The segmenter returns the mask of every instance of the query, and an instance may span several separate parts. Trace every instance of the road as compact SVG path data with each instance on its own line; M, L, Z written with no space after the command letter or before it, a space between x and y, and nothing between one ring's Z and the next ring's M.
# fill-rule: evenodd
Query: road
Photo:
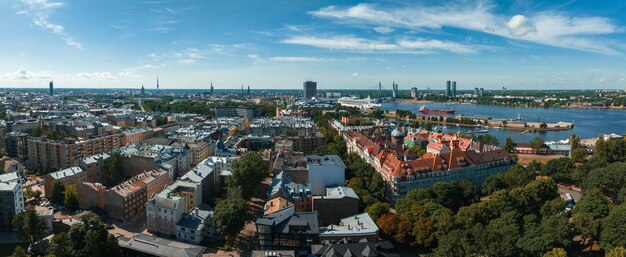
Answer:
M569 193L572 197L577 202L582 198L582 194L580 190L580 189L573 187L562 185L558 185L558 191L561 196L561 198L565 199L566 198L566 194Z

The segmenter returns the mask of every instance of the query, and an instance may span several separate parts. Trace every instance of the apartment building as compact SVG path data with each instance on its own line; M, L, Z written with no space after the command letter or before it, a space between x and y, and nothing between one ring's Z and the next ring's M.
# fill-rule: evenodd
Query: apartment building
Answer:
M190 163L189 163L192 167L197 165L202 161L209 157L211 153L211 150L208 143L204 141L198 141L198 142L186 144L189 150L190 156Z
M24 202L24 197L22 191L23 186L22 184L23 178L16 172L1 174L0 177L0 231L12 231L13 229L12 221L14 216L25 209Z
M205 238L209 238L215 235L216 227L212 219L213 213L213 209L206 204L202 204L199 206L195 207L185 214L183 216L176 224L176 236L177 240L188 243L196 244L200 244Z
M319 221L320 225L338 224L342 218L358 214L359 208L359 198L352 188L340 186L336 187L330 187L326 189L326 195L318 196L313 196L312 201L312 210L318 213Z
M142 173L104 192L104 209L108 214L112 218L126 222L133 221L146 216L146 203L148 198L160 191L171 182L172 177L169 171L162 169L158 169Z
M28 162L36 166L41 165L49 169L56 170L64 169L78 165L80 160L85 157L108 152L113 149L118 148L124 145L124 133L118 133L87 139L65 140L50 140L42 137L27 139Z
M44 189L46 197L50 197L52 194L53 185L56 180L60 180L64 184L77 184L82 182L101 183L107 183L110 179L106 167L106 160L111 156L105 153L102 153L81 159L78 166L74 166L50 173L44 176L45 185Z
M202 198L201 187L199 183L178 180L168 186L162 191L151 198L146 204L146 212L147 228L151 233L155 233L172 236L176 235L176 225L183 215L195 207L199 206L202 202Z

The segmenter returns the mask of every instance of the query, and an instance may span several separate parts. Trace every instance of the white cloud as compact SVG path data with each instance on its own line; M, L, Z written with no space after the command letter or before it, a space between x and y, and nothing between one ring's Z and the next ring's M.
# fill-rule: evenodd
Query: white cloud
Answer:
M0 76L5 80L13 81L20 80L48 80L52 77L51 76L48 72L33 72L22 68L14 72L7 73Z
M393 28L382 26L378 26L380 27L375 27L374 30L379 33L383 34L387 34L392 32L395 31Z
M87 73L78 73L75 75L79 78L86 79L107 80L111 80L116 78L117 77L110 72L89 72Z
M386 43L381 41L376 41L359 38L351 36L338 36L326 37L304 36L296 36L294 37L288 38L282 41L282 43L292 44L305 45L321 48L350 50L359 51L378 51L376 50L388 51L397 50L398 46L395 44Z
M272 57L268 59L272 61L283 62L319 62L326 61L326 59L322 58L309 57L291 56L280 56L276 57Z
M394 28L405 28L415 30L438 30L444 27L448 27L481 32L518 40L557 47L604 54L609 55L621 55L622 53L616 50L613 44L599 36L614 34L622 31L609 19L601 17L580 17L559 13L543 12L526 15L515 15L511 17L495 13L496 5L488 1L464 1L444 4L435 6L419 4L415 4L407 6L383 7L372 4L360 4L350 7L329 6L308 13L315 17L331 19L344 24L361 26L366 25Z
M359 73L355 72L353 74L352 72L352 77L355 77L359 76Z
M531 24L530 24L528 20L525 16L521 15L516 15L511 18L507 24L507 28L508 28L510 33L514 36L523 36L529 33L536 32L536 28Z
M433 40L416 38L406 38L393 42L389 42L382 39L378 40L372 40L350 36L331 36L327 37L305 36L294 36L281 41L282 43L304 45L320 48L324 48L334 50L345 50L361 52L381 52L404 53L427 54L439 50L448 51L463 54L473 53L477 52L476 46L470 45L466 45L450 41Z
M177 62L181 64L195 64L196 62L196 60L194 59L180 59L175 62Z
M470 53L475 53L476 51L472 46L465 45L450 41L433 40L423 39L416 39L412 40L402 40L397 43L402 47L410 49L438 50L443 50L452 52L457 53L465 54Z
M261 58L256 54L248 54L247 56L248 58L257 60Z
M62 7L65 3L58 2L54 2L46 0L21 0L22 6L16 7L21 9L16 13L30 15L32 19L33 24L60 36L66 43L67 45L81 49L82 45L76 41L65 31L65 27L59 24L54 23L50 20L50 16L57 8Z

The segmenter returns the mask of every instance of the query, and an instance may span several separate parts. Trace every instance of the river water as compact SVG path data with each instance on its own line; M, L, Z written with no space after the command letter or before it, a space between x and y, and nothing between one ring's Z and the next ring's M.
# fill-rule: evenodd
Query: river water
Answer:
M490 117L494 119L516 119L518 116L525 121L539 121L548 123L555 122L575 122L574 129L563 131L552 131L521 134L521 131L498 129L489 129L489 134L496 136L502 145L506 137L510 137L516 142L529 142L533 137L538 136L542 137L547 142L567 139L569 135L573 133L582 138L587 138L596 137L600 134L607 134L611 133L622 134L626 133L626 111L614 110L594 110L576 109L542 108L512 107L466 104L418 103L391 102L382 103L382 110L407 110L417 114L420 106L423 105L430 109L452 109L456 111L455 116L460 114L466 116L478 115ZM449 127L443 132L456 131L467 131L472 128L454 127Z

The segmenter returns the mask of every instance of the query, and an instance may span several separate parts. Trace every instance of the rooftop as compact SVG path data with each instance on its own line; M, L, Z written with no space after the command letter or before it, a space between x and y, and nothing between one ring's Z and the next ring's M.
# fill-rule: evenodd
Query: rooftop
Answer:
M359 214L341 219L340 224L336 225L329 225L328 227L324 227L320 228L320 236L328 235L329 236L333 236L344 235L348 236L353 235L376 234L378 233L379 229L367 212Z
M345 168L346 166L338 155L329 155L316 154L312 155L308 155L307 157L307 161L309 166L340 166Z
M118 241L121 247L134 250L154 256L173 257L194 257L201 256L206 249L206 247L193 245L180 242L157 237L140 234L135 234L130 240L119 236Z

